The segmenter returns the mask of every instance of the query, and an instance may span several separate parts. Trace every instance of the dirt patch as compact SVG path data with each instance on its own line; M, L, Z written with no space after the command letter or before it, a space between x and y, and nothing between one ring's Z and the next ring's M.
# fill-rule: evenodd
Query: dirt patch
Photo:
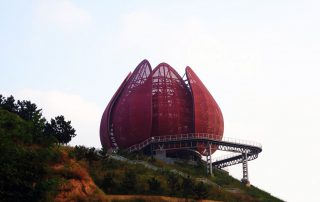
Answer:
M90 177L86 168L81 166L75 161L69 161L64 164L60 164L52 166L53 172L57 175L59 175L66 180L58 187L58 193L53 201L61 202L65 202L92 201L107 201L105 193L100 190L93 181L91 177Z

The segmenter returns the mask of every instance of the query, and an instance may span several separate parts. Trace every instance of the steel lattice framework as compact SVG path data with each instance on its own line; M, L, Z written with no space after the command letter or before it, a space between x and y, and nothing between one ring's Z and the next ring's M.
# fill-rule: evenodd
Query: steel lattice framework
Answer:
M152 104L153 108L152 131L152 136L171 135L175 134L188 133L193 132L193 120L192 103L192 99L191 94L187 86L183 81L179 74L170 66L164 63L161 63L153 70L152 75Z

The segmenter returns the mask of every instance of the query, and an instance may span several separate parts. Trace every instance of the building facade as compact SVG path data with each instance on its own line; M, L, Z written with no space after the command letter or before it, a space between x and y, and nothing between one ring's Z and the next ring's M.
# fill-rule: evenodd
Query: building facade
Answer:
M143 60L132 73L127 76L111 99L104 112L101 120L100 131L100 138L102 146L107 149L126 149L151 137L167 136L181 134L204 133L214 135L215 139L221 140L223 135L224 125L222 113L218 105L210 93L198 77L189 66L185 70L185 80L168 64L162 63L152 70L150 63L146 60ZM206 146L198 144L196 148L201 154ZM212 153L216 150L213 146Z

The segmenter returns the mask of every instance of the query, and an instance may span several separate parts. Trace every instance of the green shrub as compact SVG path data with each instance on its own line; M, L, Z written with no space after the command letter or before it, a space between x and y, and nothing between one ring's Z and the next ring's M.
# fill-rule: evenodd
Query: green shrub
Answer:
M156 178L152 177L153 178L148 179L148 186L149 190L148 188L149 193L154 194L159 194L163 191L161 185L160 180L159 182Z
M209 193L208 190L209 188L207 184L206 186L203 182L199 182L201 183L198 183L194 186L193 191L195 194L197 199L203 199L207 198Z
M170 196L171 195L175 195L180 191L180 187L179 178L178 176L170 172L166 175L167 177L167 182L169 189Z
M101 187L105 192L106 193L113 193L113 192L115 189L116 184L114 180L114 175L111 173L107 173L104 177L102 183L101 182Z
M128 194L135 193L136 189L137 178L136 174L134 170L128 170L126 171L125 171L121 184L121 188L123 193Z
M193 191L194 183L192 179L188 176L187 178L183 178L182 184L181 185L181 189L182 193L185 198L188 198L193 196Z

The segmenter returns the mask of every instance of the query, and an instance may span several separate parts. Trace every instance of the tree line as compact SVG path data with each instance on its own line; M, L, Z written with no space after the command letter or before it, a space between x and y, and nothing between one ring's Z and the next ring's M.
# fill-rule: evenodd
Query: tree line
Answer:
M15 100L13 96L5 97L0 94L0 187L0 201L52 201L56 194L60 185L64 179L54 173L49 165L60 163L62 158L60 148L57 144L67 144L75 135L75 131L71 125L71 121L66 121L63 116L58 116L48 121L43 117L41 109L38 109L37 105L28 100Z
M12 95L8 97L4 97L4 96L0 94L0 109L6 110L12 113L16 114L26 121L30 123L33 136L33 143L42 143L50 141L56 142L60 144L66 144L70 142L72 138L76 137L76 131L71 125L71 121L66 121L64 116L60 115L50 119L48 122L42 114L42 109L38 109L37 105L28 100L16 100Z

